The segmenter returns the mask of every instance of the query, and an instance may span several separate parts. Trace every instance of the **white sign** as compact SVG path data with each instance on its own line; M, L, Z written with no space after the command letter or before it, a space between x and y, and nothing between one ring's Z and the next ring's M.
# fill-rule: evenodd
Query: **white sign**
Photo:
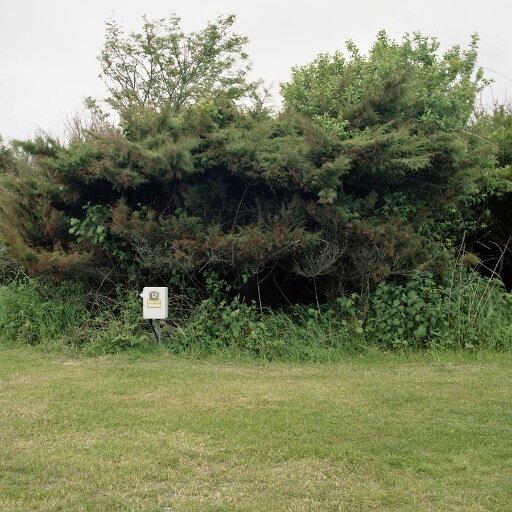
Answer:
M143 319L166 319L168 316L168 287L144 287L142 294L143 304Z

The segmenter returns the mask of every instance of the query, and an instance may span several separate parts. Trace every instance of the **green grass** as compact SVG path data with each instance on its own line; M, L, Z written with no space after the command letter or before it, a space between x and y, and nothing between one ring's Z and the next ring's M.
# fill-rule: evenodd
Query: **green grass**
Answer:
M297 365L190 361L159 353L137 358L128 354L101 358L71 359L56 355L44 355L29 349L0 349L0 511L22 511L358 511L503 511L512 510L512 357L508 354L381 356L353 359L334 365Z

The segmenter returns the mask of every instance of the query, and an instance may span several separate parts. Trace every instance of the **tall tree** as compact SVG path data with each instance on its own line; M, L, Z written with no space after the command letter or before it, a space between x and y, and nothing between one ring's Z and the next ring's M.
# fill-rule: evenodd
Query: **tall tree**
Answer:
M107 102L122 115L130 108L179 111L185 105L194 103L200 98L212 95L220 91L232 98L239 98L250 88L246 81L247 73L250 68L244 48L249 39L232 32L235 15L219 17L200 31L187 34L182 31L179 17L164 18L152 21L143 16L142 31L125 34L116 20L108 20L105 43L99 58L102 70L101 76L106 84L110 93Z
M478 36L474 34L467 49L455 45L440 56L438 39L424 36L418 33L406 34L400 42L389 38L385 31L381 31L368 55L363 55L351 41L347 42L348 58L340 52L319 55L312 63L292 70L291 82L282 85L282 92L287 108L297 111L335 128L341 136L350 136L350 132L391 122L401 124L414 124L417 129L423 132L432 132L436 130L450 131L465 128L473 112L476 94L487 82L476 65Z
M455 47L439 58L436 42L418 35L396 44L381 33L369 55L361 55L352 44L350 56L321 57L309 66L296 70L285 90L285 110L274 117L240 108L235 101L220 94L200 101L199 88L170 109L164 81L148 88L150 101L136 94L144 89L116 89L119 109L135 107L137 115L124 117L123 131L100 132L64 147L48 139L22 142L20 148L29 155L25 171L0 176L0 229L14 257L31 273L69 274L112 279L143 278L183 286L183 282L199 283L211 270L227 278L235 290L257 289L255 296L282 296L299 300L313 290L315 300L353 289L365 294L382 279L402 279L416 269L433 268L441 272L446 256L473 219L462 206L483 165L495 166L494 146L487 144L484 156L480 144L486 135L468 136L476 93L483 82L476 66L476 37L468 50ZM503 166L508 164L508 154L503 153Z

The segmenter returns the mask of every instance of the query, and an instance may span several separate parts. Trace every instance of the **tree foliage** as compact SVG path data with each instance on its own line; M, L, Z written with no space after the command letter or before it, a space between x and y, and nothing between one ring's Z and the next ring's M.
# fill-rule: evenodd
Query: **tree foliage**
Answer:
M481 219L479 225L470 235L469 242L479 257L480 265L484 267L487 274L498 273L510 289L512 286L512 212L510 207L512 200L512 114L510 106L496 105L492 112L477 112L476 120L471 129L473 136L472 145L479 149L474 152L479 171L473 174L471 184L464 199L468 206L466 215Z
M475 191L482 188L483 173L500 172L509 187L507 142L511 134L509 123L493 117L473 119L475 98L485 81L476 66L476 35L466 51L457 46L438 57L438 41L415 34L396 43L381 32L367 57L350 42L348 55L322 55L311 64L294 70L291 82L283 85L284 109L275 115L243 108L235 101L245 86L245 71L233 74L236 57L240 57L245 38L227 35L234 20L229 16L188 37L178 30L178 19L145 24L144 33L123 38L116 25L110 25L102 61L112 79L110 103L123 113L123 130L93 130L66 146L46 137L17 144L17 165L2 175L0 229L16 259L33 274L80 275L92 280L131 280L161 282L192 296L215 276L222 278L232 291L262 302L318 301L352 289L363 295L386 279L402 280L419 269L441 272L453 246L482 227L485 207ZM494 143L488 144L486 133L493 130ZM160 69L155 75L144 75L148 69ZM194 69L203 77L194 82ZM130 85L125 79L141 75Z
M291 82L282 85L282 93L287 107L303 113L319 122L333 127L340 136L349 135L351 131L391 123L408 123L420 132L449 131L465 128L474 110L475 96L486 82L483 78L482 71L476 67L478 36L473 34L468 50L463 50L457 44L438 57L439 43L435 38L426 37L418 33L408 34L399 42L390 39L385 31L381 31L368 55L362 55L352 41L347 42L348 58L338 51L332 55L321 54L311 64L293 69Z
M107 22L106 39L100 58L102 76L111 94L107 101L115 110L123 115L134 109L145 109L156 110L169 109L176 112L185 106L220 92L231 98L240 98L250 87L245 81L249 68L244 48L248 39L232 32L235 16L231 15L218 18L199 31L186 34L182 31L180 18L175 16L165 19L150 20L144 16L141 32L124 33L121 26L113 18Z

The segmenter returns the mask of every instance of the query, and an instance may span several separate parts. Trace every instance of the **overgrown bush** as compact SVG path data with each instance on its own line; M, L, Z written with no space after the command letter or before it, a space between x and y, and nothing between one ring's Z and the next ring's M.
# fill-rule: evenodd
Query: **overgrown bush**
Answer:
M86 305L82 286L74 282L52 283L42 280L24 278L7 284L0 285L0 339L3 343L10 344L53 345L58 346L66 343L65 338L80 336L80 331L90 318Z
M90 355L119 352L128 349L146 350L154 345L153 338L148 322L142 319L140 299L136 292L120 289L100 307L91 303L90 296L79 283L69 281L59 282L23 277L0 286L0 342L7 345L18 344L28 344L49 349L64 350L68 349Z
M179 287L204 287L204 269L212 269L231 283L234 293L261 306L330 301L345 292L368 293L384 280L390 281L424 266L441 267L431 256L443 250L446 234L436 238L428 228L463 194L472 166L472 147L465 132L471 121L474 98L485 82L476 65L476 35L466 51L457 46L440 56L437 41L417 34L396 42L381 32L368 55L363 55L350 43L347 55L322 56L311 64L294 70L291 82L283 87L284 109L275 115L263 110L243 107L221 91L192 99L176 109L124 104L120 130L99 130L65 145L46 137L15 143L16 166L8 165L0 173L0 231L8 242L10 252L31 275L78 276L85 281L101 282L107 274L114 284L145 280L172 285L174 293L184 293L174 285L173 276L185 276ZM454 221L445 232L456 237L463 232ZM108 40L121 52L125 44L117 36ZM136 56L129 59L137 67Z
M244 304L237 298L230 301L223 300L219 302L210 298L202 301L194 310L183 326L178 325L171 333L171 346L178 351L191 349L193 351L208 353L230 349L237 351L245 351L257 354L263 345L271 342L264 320L254 304Z
M472 349L477 348L512 349L512 295L506 292L501 281L483 277L475 271L456 265L453 270L445 275L444 284L437 284L430 273L417 273L404 285L381 283L372 296L370 313L366 326L368 335L377 341L382 347L395 349L406 348L459 348Z
M482 277L477 271L456 266L453 271L445 277L445 285L443 301L443 306L446 310L449 324L448 331L442 339L435 341L440 345L471 349L484 348L506 350L512 350L512 294L506 292L502 280Z
M388 350L419 349L477 349L512 350L512 298L498 281L481 277L477 272L455 267L454 271L446 275L444 286L437 284L430 273L417 273L404 285L381 283L370 297L368 312L357 295L343 296L320 307L296 305L282 310L260 309L256 303L243 303L238 296L227 301L225 283L210 277L210 297L191 307L188 314L174 315L163 326L163 346L174 353L204 356L247 357L271 360L306 361L332 361L376 348ZM52 283L38 279L23 278L0 287L0 342L6 344L28 344L55 349L71 349L86 355L97 355L135 349L139 351L153 350L157 346L149 322L142 319L140 298L133 289L120 288L100 304L75 283Z
M444 335L448 329L448 321L441 287L436 284L431 273L417 273L404 285L385 283L379 284L372 297L370 317L367 323L367 330L374 339L384 347L389 348L426 347L434 340Z
M229 302L224 300L216 301L212 298L202 301L185 322L167 331L168 345L173 351L211 355L220 353L261 358L271 360L316 361L329 361L368 349L361 322L357 318L354 297L342 297L331 306L325 306L320 309L297 305L285 311L277 311L265 308L262 312L255 303L250 304L242 303L238 297Z
M119 288L113 297L111 307L100 309L90 320L87 327L74 343L79 343L82 353L89 355L96 355L121 352L131 348L141 351L151 350L155 346L154 338L149 326L149 322L142 318L142 306L140 297L136 291Z
M3 342L67 345L90 354L154 347L149 324L141 319L141 306L135 290L148 283L170 287L172 320L163 328L167 345L176 352L245 354L268 359L327 360L376 345L387 350L439 347L511 349L511 298L498 284L499 274L510 289L512 278L510 201L512 196L512 117L510 109L498 106L492 113L476 112L475 101L486 81L477 65L477 35L473 36L467 50L455 45L440 56L438 40L413 33L396 42L381 32L366 56L349 41L346 54L321 55L310 64L293 69L291 81L282 87L283 107L279 113L266 109L247 78L245 38L230 32L235 19L229 15L190 35L181 32L178 18L144 23L142 34L125 35L115 22L109 23L101 63L111 96L106 100L121 116L118 126L111 124L97 101L87 99L92 121L86 127L78 121L67 145L44 135L7 146L0 140L0 233L6 245L0 244L0 337ZM450 263L463 240L474 253L463 262L479 272ZM246 93L253 93L254 106L237 101ZM186 54L184 70L171 66ZM94 290L107 294L99 302ZM165 41L181 42L172 48Z

